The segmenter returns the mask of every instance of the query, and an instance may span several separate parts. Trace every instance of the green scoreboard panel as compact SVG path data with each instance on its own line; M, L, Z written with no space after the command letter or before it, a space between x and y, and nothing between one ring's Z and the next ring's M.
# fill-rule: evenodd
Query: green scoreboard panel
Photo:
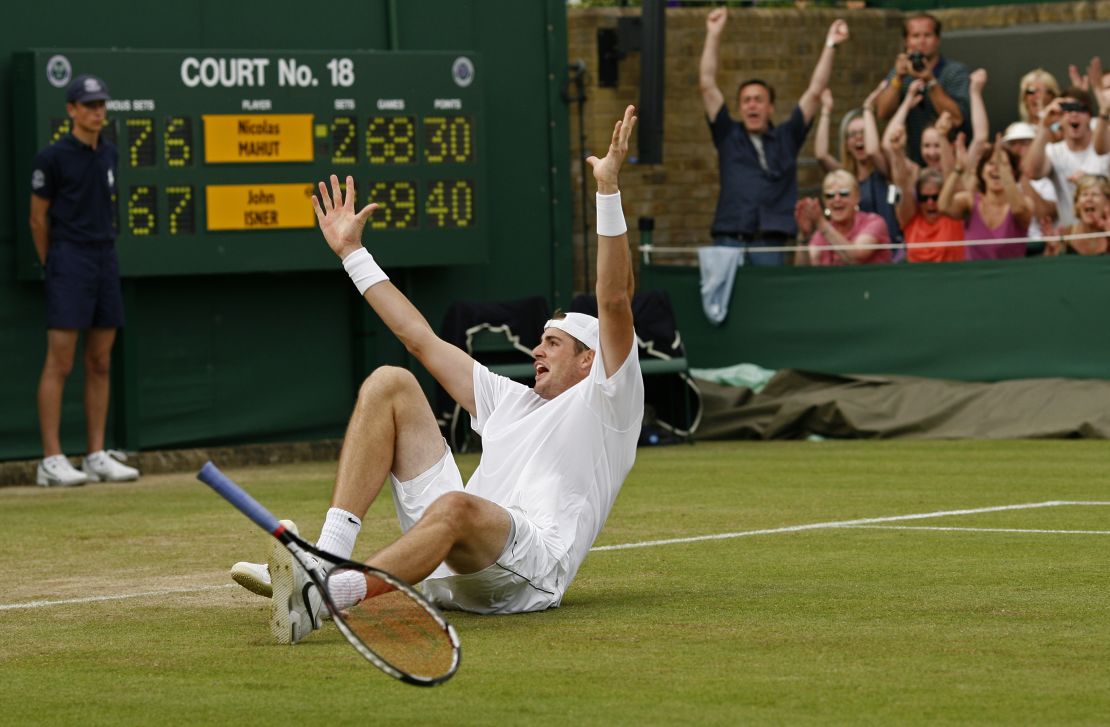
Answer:
M115 206L122 273L131 276L334 269L337 261L318 234L310 199L318 182L333 174L354 177L360 204L378 202L364 239L383 266L441 265L486 262L486 184L482 73L476 53L335 51L319 52L69 50L53 49L17 53L14 59L16 157L17 209L27 208L33 155L69 130L63 90L72 77L87 72L103 78L112 93L104 137L118 146L120 158ZM18 260L20 278L39 275L27 226L22 223Z

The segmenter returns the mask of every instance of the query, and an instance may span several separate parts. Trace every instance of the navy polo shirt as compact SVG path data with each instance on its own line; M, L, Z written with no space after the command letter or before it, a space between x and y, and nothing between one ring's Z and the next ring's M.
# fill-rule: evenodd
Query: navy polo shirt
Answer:
M720 191L712 229L713 235L755 235L761 232L774 232L796 235L794 210L797 199L796 161L809 129L801 109L797 105L788 120L779 126L772 125L761 137L768 170L763 170L756 150L743 124L732 119L723 104L715 119L708 121L718 155L720 178Z
M33 194L51 201L48 213L51 240L79 243L96 242L113 242L117 235L113 220L112 197L116 189L117 147L101 138L96 148L86 145L71 134L67 134L56 142L40 151L34 160L31 184Z

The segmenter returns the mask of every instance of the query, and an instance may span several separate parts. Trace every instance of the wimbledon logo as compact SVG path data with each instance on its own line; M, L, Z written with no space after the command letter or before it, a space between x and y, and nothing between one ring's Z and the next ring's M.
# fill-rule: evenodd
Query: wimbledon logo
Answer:
M72 69L69 59L62 55L54 55L47 61L46 68L47 77L49 81L54 87L61 88L67 85L71 79Z

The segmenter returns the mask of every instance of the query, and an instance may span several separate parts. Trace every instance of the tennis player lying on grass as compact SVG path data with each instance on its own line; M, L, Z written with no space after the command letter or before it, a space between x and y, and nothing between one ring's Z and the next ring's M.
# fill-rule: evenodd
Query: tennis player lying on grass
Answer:
M332 500L317 547L349 559L364 516L388 477L403 535L367 562L410 583L419 583L429 599L441 607L483 613L516 613L557 607L601 529L635 457L644 397L631 311L634 282L617 178L636 119L631 105L615 128L606 157L589 157L597 187L598 248L596 277L599 318L573 313L546 323L541 342L534 350L535 386L530 388L494 374L457 347L438 338L420 312L392 284L361 243L363 229L376 205L356 211L354 181L347 176L345 194L334 174L314 204L321 231L363 296L392 332L465 410L484 443L479 467L465 486L420 385L408 370L378 367L363 383L343 442ZM295 643L320 626L321 600L310 581L281 544L274 540L267 565L237 563L232 578L257 594L272 595L271 628L279 643ZM341 610L373 596L362 573L351 572L331 578L332 595ZM293 568L293 578L268 577Z

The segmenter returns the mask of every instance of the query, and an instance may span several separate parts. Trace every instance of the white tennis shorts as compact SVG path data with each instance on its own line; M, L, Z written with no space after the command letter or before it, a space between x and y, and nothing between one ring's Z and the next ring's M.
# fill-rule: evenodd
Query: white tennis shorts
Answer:
M458 574L443 563L419 585L424 594L440 608L487 614L503 614L542 610L558 606L566 586L563 568L552 554L539 529L524 513L515 508L505 508L511 519L510 533L504 550L495 563L476 573ZM401 483L391 472L390 479L396 511L403 532L407 532L423 515L429 505L442 495L451 492L465 492L461 474L445 441L445 453L438 463L413 479Z

